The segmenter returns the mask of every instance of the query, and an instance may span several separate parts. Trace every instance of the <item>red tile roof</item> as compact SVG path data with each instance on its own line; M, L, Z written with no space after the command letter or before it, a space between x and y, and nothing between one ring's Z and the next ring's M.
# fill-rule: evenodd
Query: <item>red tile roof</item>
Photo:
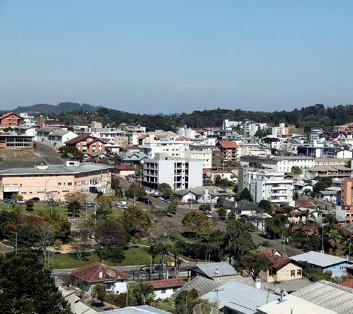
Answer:
M156 289L170 288L175 287L180 287L185 285L185 282L180 278L175 278L171 279L166 279L151 281L146 282L151 285Z
M77 269L70 272L70 274L82 279L88 282L93 282L109 280L116 279L128 279L130 276L126 274L104 264L98 263L92 263L94 264L87 265ZM100 274L101 272L101 277L99 276Z
M224 148L239 148L238 144L234 142L228 141L220 141L219 144L221 146Z
M6 112L8 113L4 113L1 117L0 115L0 120L5 118L11 115L16 115L18 118L23 120L24 119L17 114L12 112Z
M271 254L261 251L255 253L257 254L267 256L272 262L273 264L272 268L276 270L278 270L289 263L291 260L290 258L282 257L277 255Z
M304 199L296 199L295 202L295 206L300 207L315 208L315 205L309 201Z
M133 146L128 146L123 149L127 150L139 150L137 147Z
M180 137L175 139L177 140L175 141L188 141L191 139L184 137Z
M303 226L299 226L297 225L292 227L292 232L295 232L300 230L301 229L306 233L308 233L308 235L312 235L316 233L317 234L319 235L319 230L317 226L309 227Z
M114 165L114 169L119 170L134 170L136 169L132 166L131 166L124 164L116 164L118 165Z
M65 144L72 145L80 142L86 140L86 139L92 137L89 135L80 135L70 140L65 142Z
M352 288L353 290L353 279L348 279L348 280L341 282L340 285L350 288Z
M141 135L137 138L140 139L144 139L149 136L146 134L143 135Z

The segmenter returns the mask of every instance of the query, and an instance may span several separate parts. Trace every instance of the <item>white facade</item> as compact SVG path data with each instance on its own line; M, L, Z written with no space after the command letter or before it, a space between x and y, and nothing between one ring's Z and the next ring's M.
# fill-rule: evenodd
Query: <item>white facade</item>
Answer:
M183 126L185 127L179 129L178 134L180 137L184 137L192 139L194 139L196 134L195 132L196 131L190 128L187 128L187 126Z
M176 288L176 287L172 288L164 288L166 289L155 288L154 292L155 294L155 299L164 299L169 298L171 297L173 293L177 292L180 288L181 287Z
M204 169L208 169L212 168L212 152L214 148L215 147L195 146L190 146L190 150L185 150L185 158L190 159L201 160L203 163L203 167Z
M289 134L288 133L288 128L285 127L285 123L280 123L278 127L272 127L272 136L278 138L276 137L281 137L281 136Z
M234 126L234 128L238 126L241 126L242 124L242 122L240 121L230 121L227 119L225 119L222 125L222 129L225 130L231 130Z
M164 159L147 159L144 161L143 180L143 184L153 189L156 189L160 183L168 183L173 190L187 189L202 186L203 182L203 162L199 160L177 159L170 159L164 156L158 156Z
M20 113L19 116L23 118L24 122L24 125L27 126L34 126L36 125L36 121L34 116L30 115L27 114L29 113L23 112L25 113Z
M282 205L294 205L293 196L293 180L284 179L284 174L282 173L260 171L262 172L255 172L251 173L250 186L250 191L253 197L255 202L258 203L262 200L268 200L274 203Z
M185 154L185 150L189 149L189 145L193 143L190 141L162 140L161 141L145 142L145 144L139 146L140 152L144 153L145 154L150 158L155 158L157 153L161 153L165 154L169 157L176 158L186 158Z

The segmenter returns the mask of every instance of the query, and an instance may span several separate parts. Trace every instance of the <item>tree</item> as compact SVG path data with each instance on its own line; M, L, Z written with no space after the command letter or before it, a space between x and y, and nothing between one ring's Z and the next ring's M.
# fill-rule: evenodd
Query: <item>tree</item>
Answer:
M104 305L104 301L106 294L106 288L104 284L96 284L93 289L93 292L96 298L101 302L102 306Z
M236 215L234 211L230 211L228 214L228 220L230 220L231 221L236 219Z
M160 219L158 222L158 230L160 230L165 238L166 236L169 241L169 234L176 231L181 231L183 226L181 222L176 218L168 217L167 217Z
M210 212L211 210L211 209L210 205L203 204L199 206L199 210L203 212L203 213Z
M206 221L209 222L207 217L203 214L200 212L188 212L184 217L182 221L182 223L186 228L190 229L191 232L197 233L202 223Z
M30 251L32 247L36 246L35 245L39 240L39 236L37 231L35 227L25 225L20 227L16 230L17 236L17 240L16 238L16 234L12 233L9 238L9 239L14 246L17 244L17 248L20 252L20 250L25 251Z
M257 211L259 212L263 212L268 214L271 215L273 214L272 205L272 203L270 201L266 200L262 199L258 205L258 207Z
M318 182L314 185L313 190L315 193L319 193L321 191L325 190L327 187L325 183L321 181Z
M142 198L146 196L146 192L144 188L137 183L131 183L129 187L125 192L125 196L129 199L131 199Z
M172 216L176 214L177 210L177 205L172 203L173 204L169 204L166 210L167 215L171 215Z
M339 246L343 238L342 236L337 229L331 229L327 234L328 240L330 244L334 249L338 249Z
M56 231L53 225L48 222L44 221L40 221L36 228L36 229L38 236L38 244L40 248L41 248L43 252L44 259L46 262L47 254L47 248L52 242L55 236L55 231Z
M5 314L8 313L37 313L60 314L73 314L68 303L64 298L62 294L55 285L55 281L49 269L45 269L43 264L38 256L32 253L28 252L24 253L0 255L0 312Z
M59 150L60 153L62 158L70 158L76 160L80 160L78 161L82 162L84 158L84 154L77 148L73 146L69 146L65 147L60 147Z
M272 266L272 262L267 256L253 253L243 256L239 264L238 268L242 270L249 270L251 275L252 276L254 280L259 277L258 276L261 271L271 270Z
M139 283L133 291L133 294L135 298L138 305L147 305L151 304L155 297L154 289L153 286L148 283Z
M119 187L120 182L118 177L114 176L112 176L111 179L111 188L115 191L115 195L117 198L118 194L118 190L120 190L120 185Z
M158 250L157 245L152 244L152 245L149 246L147 250L149 255L150 255L150 273L151 275L154 271L155 258L158 253Z
M253 198L249 190L247 189L249 188L244 188L241 192L239 196L239 200L246 200L250 202L254 202Z
M71 192L70 192L64 195L65 200L70 203L71 202L77 202L81 204L85 202L86 202L87 196L86 194L81 192L75 191Z
M301 168L297 166L293 166L291 169L291 173L295 175L299 175L303 173L302 172Z
M151 221L148 215L140 208L136 206L129 206L128 208L124 209L122 216L123 223L126 230L129 234L133 236L136 232L138 232L142 230L147 230L151 223Z
M170 198L173 193L172 190L171 186L167 183L163 183L159 184L157 189L160 194L161 194L163 198L168 199Z
M161 254L161 264L162 276L164 279L164 260L166 255L168 255L170 247L170 245L166 243L162 242L158 242L156 246L156 249L159 254Z
M227 226L224 240L226 245L228 246L229 252L229 256L234 257L235 262L239 257L243 256L256 247L253 241L249 232L248 232L246 224L242 218L238 220L230 221Z
M77 201L73 201L68 204L68 212L72 213L73 217L76 217L78 213L79 213L82 208L80 203Z
M95 231L95 239L98 245L98 254L100 254L101 259L112 259L120 262L123 258L123 250L127 244L127 238L125 234L125 231L121 224L111 218L107 218L107 219L99 221Z
M180 292L175 300L175 309L173 313L178 314L193 314L193 308L198 304L200 304L209 305L213 307L217 307L217 305L209 302L208 300L200 299L197 291L194 287L193 289Z
M227 214L227 212L225 208L221 207L217 209L217 213L219 217L221 220L225 218Z
M34 201L32 200L27 200L25 204L26 204L26 210L29 211L33 211L34 205Z
M275 215L275 216L265 221L265 230L268 235L271 239L277 238L281 238L284 232L284 226L286 222L286 217L281 215Z

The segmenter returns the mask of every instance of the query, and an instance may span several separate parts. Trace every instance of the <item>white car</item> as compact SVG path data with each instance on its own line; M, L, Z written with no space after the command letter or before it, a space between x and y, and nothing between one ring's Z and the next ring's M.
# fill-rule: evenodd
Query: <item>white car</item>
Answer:
M19 204L25 204L25 201L23 200L16 200L16 203Z

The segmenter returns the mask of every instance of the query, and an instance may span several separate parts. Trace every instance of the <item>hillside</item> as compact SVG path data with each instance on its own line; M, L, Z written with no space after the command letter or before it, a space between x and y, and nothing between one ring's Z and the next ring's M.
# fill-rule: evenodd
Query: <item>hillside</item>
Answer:
M91 111L95 111L102 107L98 107L87 104L83 104L68 102L62 102L57 105L43 104L37 104L30 106L20 106L13 110L12 111L16 113L26 112L31 113L48 113L59 114L63 112L70 112L76 110Z

